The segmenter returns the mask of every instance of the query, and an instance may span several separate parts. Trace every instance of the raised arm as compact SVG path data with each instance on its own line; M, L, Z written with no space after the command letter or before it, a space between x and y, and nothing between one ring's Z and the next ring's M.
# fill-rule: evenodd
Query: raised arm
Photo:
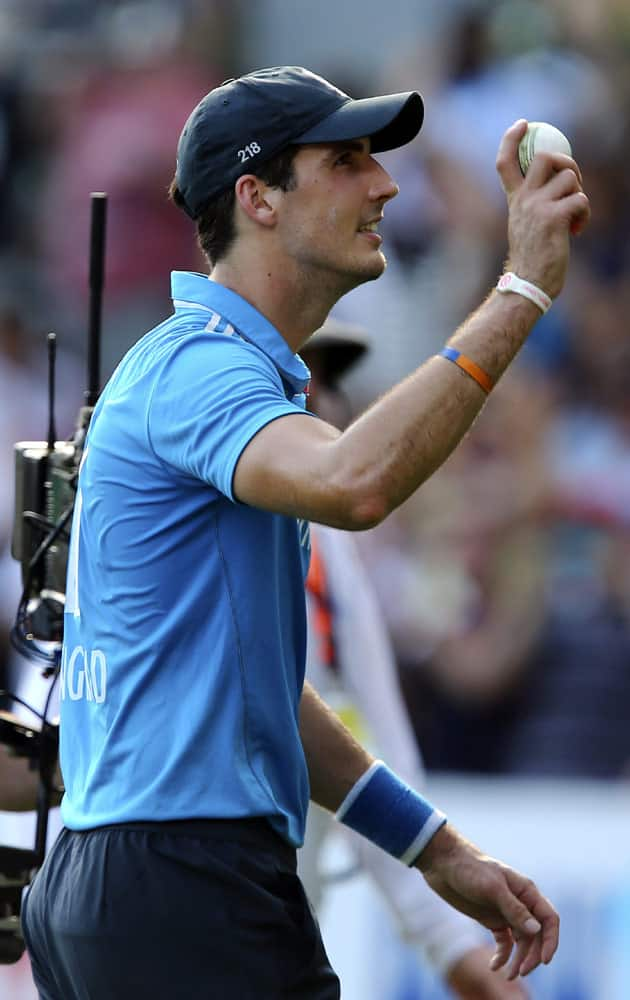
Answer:
M352 530L363 529L378 523L421 485L447 458L482 408L486 395L477 381L442 356L433 357L371 407L342 433L322 422L298 415L281 418L266 426L246 447L237 466L233 487L240 500L256 506ZM555 298L563 288L569 256L570 230L576 231L588 221L589 204L581 188L580 170L571 158L558 154L539 154L523 179L517 160L517 145L525 130L525 122L518 122L505 133L497 158L497 168L508 199L509 269ZM449 346L465 355L484 371L492 384L497 381L516 354L541 314L538 305L516 293L502 294L495 290L449 341Z

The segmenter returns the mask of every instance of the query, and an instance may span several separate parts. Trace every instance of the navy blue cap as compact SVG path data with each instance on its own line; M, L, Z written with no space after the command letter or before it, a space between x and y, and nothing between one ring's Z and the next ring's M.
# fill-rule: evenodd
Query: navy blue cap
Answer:
M404 145L416 136L422 125L424 110L420 93L412 92L355 100L319 76L301 67L284 66L264 69L227 81L207 94L191 113L180 136L177 154L176 182L183 199L185 211L193 219L199 216L206 205L246 173L256 173L256 169L288 145L323 143L370 137L372 152L380 152Z

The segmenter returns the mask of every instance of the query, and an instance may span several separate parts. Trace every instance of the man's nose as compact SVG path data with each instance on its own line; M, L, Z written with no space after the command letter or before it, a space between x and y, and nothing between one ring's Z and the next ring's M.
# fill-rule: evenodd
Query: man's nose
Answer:
M371 199L385 202L390 200L396 196L399 192L399 188L387 171L378 161L374 160L374 173L371 185L370 192Z

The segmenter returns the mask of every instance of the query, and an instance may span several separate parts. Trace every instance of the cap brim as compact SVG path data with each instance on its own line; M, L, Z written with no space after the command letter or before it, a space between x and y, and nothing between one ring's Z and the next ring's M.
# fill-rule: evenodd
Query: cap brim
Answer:
M293 141L298 144L326 143L367 137L371 138L371 152L377 153L402 146L411 141L420 131L424 115L424 106L420 93L411 92L349 101Z

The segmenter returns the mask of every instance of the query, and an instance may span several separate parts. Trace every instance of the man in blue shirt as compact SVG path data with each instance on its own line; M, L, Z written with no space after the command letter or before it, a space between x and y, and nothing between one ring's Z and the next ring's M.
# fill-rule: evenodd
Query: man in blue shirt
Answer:
M64 824L75 830L138 820L263 815L290 844L300 844L308 798L308 779L296 721L304 659L303 580L308 564L308 527L295 519L238 503L233 491L234 468L251 438L273 420L303 412L308 370L264 317L233 292L199 275L175 272L171 280L175 314L134 346L112 377L96 406L82 468L70 556L60 689L63 717L61 756L65 764Z
M356 101L301 67L279 67L225 82L196 106L181 134L171 198L197 223L199 241L210 263L211 275L173 274L174 314L130 349L107 385L95 409L82 462L71 537L61 681L61 762L66 790L62 811L65 827L24 903L24 930L40 995L48 1000L150 997L223 998L339 997L339 987L295 871L295 847L301 843L309 796L407 865L415 865L441 896L494 931L494 968L508 964L511 978L550 960L557 945L558 917L531 881L477 851L448 824L442 814L360 746L304 680L305 634L304 582L309 550L309 520L357 531L376 524L413 492L452 451L543 310L562 287L568 261L569 229L586 224L589 210L575 162L566 156L542 155L522 178L516 151L526 123L518 122L504 135L497 162L510 210L510 272L444 349L342 433L303 411L309 372L296 354L342 294L385 269L377 223L398 187L371 154L409 142L422 127L423 103L417 92Z

